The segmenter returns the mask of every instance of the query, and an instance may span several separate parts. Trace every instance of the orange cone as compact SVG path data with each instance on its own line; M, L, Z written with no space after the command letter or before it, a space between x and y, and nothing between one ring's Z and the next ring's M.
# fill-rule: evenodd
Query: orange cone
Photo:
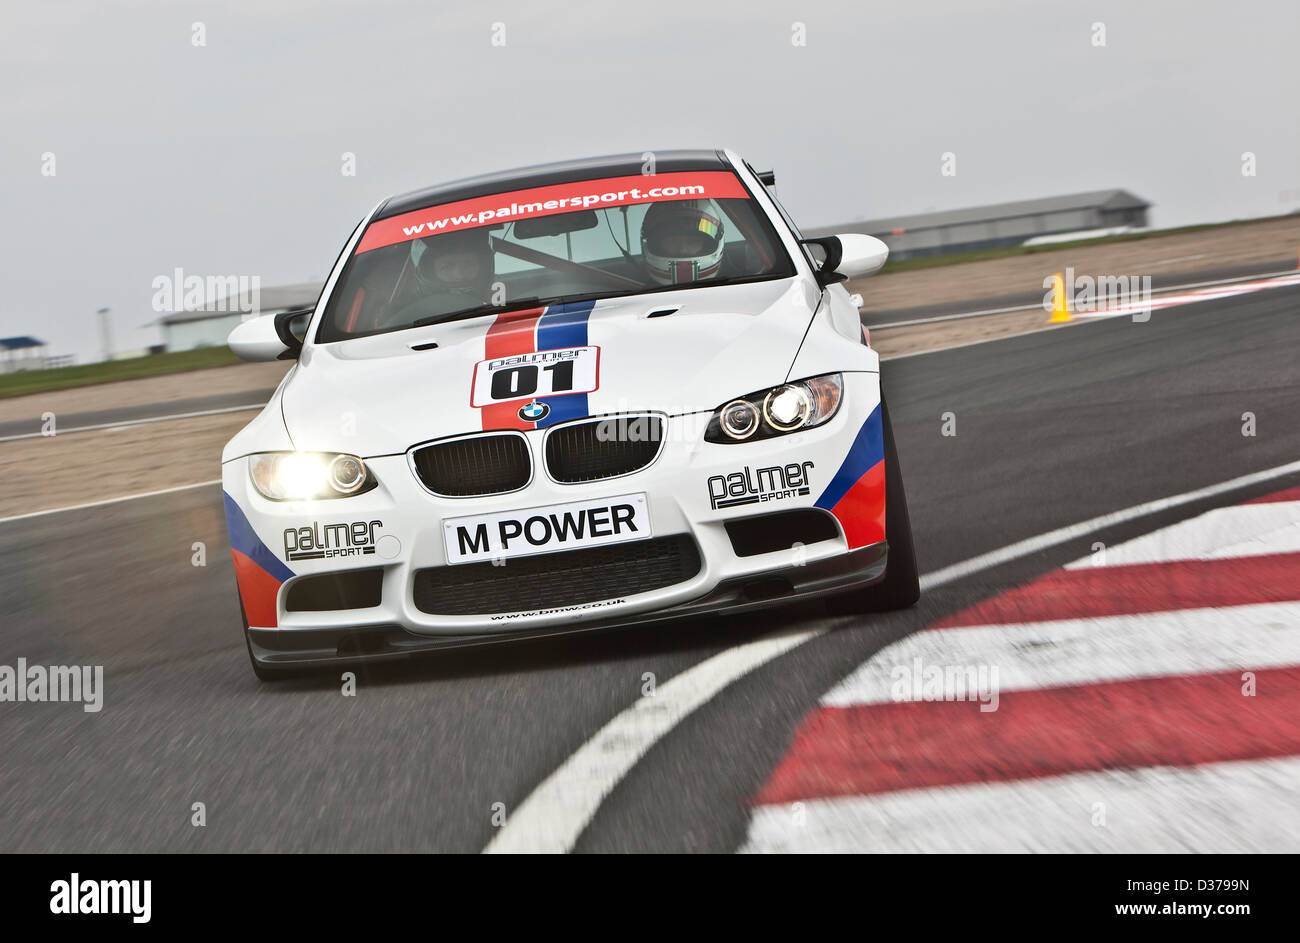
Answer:
M1048 323L1057 323L1068 322L1072 321L1067 302L1063 274L1057 273L1052 276L1053 303L1052 315Z

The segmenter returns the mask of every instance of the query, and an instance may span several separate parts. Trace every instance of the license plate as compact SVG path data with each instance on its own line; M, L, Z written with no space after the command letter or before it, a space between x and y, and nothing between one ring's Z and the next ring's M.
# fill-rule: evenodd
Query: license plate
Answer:
M493 560L644 539L652 536L645 492L516 510L444 519L442 523L448 564L453 565L486 560Z

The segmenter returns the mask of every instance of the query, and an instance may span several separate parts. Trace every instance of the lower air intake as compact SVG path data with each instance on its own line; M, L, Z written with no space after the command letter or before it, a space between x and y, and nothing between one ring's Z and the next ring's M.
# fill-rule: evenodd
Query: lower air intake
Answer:
M297 612L327 611L370 608L381 604L383 569L366 569L300 577L290 583L285 596L285 611Z
M687 534L508 559L502 567L486 562L423 569L415 572L413 592L415 606L423 613L438 615L472 615L523 612L576 605L645 593L689 580L699 572L702 563L694 540Z
M809 545L838 537L840 532L834 518L828 513L819 509L799 509L728 521L725 526L735 553L740 558L783 550L789 550L798 545Z

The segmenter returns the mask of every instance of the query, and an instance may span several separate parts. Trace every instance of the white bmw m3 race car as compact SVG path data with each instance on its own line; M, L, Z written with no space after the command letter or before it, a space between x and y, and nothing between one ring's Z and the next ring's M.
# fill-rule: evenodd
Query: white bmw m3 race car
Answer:
M880 383L879 360L840 281L879 270L888 254L883 242L858 234L804 241L768 186L772 181L729 151L671 151L546 165L455 182L383 201L354 229L313 309L248 320L230 334L231 349L247 359L297 359L265 409L227 444L222 459L224 502L250 658L259 678L306 666L394 657L434 649L754 609L816 596L838 613L909 607L920 595L907 508Z

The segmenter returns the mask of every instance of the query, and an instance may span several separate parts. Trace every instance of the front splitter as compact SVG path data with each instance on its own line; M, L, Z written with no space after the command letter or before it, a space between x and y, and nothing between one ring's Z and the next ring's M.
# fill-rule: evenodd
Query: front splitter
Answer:
M309 667L398 659L429 652L474 647L622 628L709 615L735 614L766 609L872 585L884 577L887 561L888 542L882 542L832 558L796 566L786 566L723 581L698 598L649 612L579 622L499 632L458 635L421 635L391 623L313 630L248 629L250 648L258 661L268 666Z

